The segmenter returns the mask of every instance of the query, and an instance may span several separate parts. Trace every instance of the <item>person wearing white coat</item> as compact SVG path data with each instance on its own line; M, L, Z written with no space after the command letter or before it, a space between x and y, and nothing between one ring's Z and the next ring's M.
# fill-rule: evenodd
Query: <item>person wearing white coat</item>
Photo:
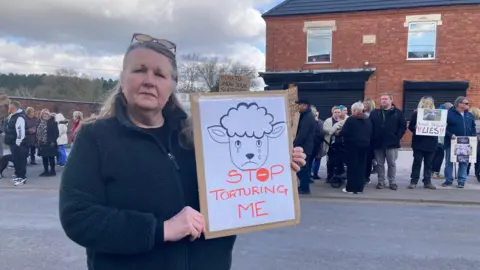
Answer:
M56 115L55 113L55 120L58 124L59 136L57 140L58 150L59 154L58 159L58 165L63 167L66 163L66 152L65 147L68 143L68 134L67 136L68 126L67 128L68 120L61 113L57 113Z

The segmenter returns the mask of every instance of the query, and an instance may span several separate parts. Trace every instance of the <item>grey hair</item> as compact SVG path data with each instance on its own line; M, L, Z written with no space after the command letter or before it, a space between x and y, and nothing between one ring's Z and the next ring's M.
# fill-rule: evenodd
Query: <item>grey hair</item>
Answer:
M453 107L453 104L450 102L445 102L447 103L443 104L444 108L448 110L449 109Z
M457 97L454 103L455 108L456 107L465 100L468 99L464 96L461 96Z
M155 42L138 42L130 45L125 54L123 60L123 70L126 66L126 58L130 52L139 48L148 49L160 54L168 58L172 67L172 79L175 83L168 101L167 102L166 107L177 108L184 112L186 112L175 94L176 90L176 84L178 81L178 69L175 54L167 48ZM99 118L107 118L115 116L115 103L116 99L123 91L119 82L109 93L100 111ZM180 142L183 147L187 148L193 145L193 128L190 119L185 119L180 124L181 129L180 134Z
M363 112L364 110L364 106L362 101L357 101L359 102L355 102L351 107L352 114L354 112Z
M73 113L73 117L74 119L83 120L83 113L80 111L74 111Z

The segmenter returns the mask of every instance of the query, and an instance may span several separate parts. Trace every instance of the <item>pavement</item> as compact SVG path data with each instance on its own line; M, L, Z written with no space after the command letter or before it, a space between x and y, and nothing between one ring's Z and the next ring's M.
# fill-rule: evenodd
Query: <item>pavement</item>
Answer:
M302 199L301 221L298 226L258 232L238 236L235 246L232 270L288 270L292 269L313 270L403 270L407 269L430 270L478 270L480 263L478 252L480 215L478 213L479 207L469 206L441 206L424 204L376 203L366 202L360 203L306 199ZM86 270L85 250L68 239L61 228L58 218L58 194L56 190L40 189L0 189L0 270Z
M380 190L374 189L377 182L377 174L371 174L371 183L366 186L363 194L352 195L344 193L339 189L333 189L330 185L325 183L325 180L318 180L311 184L311 197L329 199L339 199L344 200L348 199L357 200L384 201L399 202L411 202L416 203L420 202L431 203L464 204L480 205L480 184L473 175L474 171L472 166L471 174L468 178L464 189L459 189L455 187L440 187L444 179L432 179L432 183L437 186L437 190L425 190L421 182L417 185L417 189L411 190L407 189L410 181L411 166L413 162L413 151L399 151L397 162L397 173L396 180L399 187L398 191L393 191L387 188ZM322 179L326 179L326 159L323 159L319 175Z
M323 180L317 180L311 187L312 195L308 196L318 199L325 199L373 201L424 203L459 204L476 205L480 205L480 184L473 175L473 167L464 189L459 189L455 187L450 187L444 188L440 186L443 180L433 179L433 183L437 186L437 190L424 190L421 182L416 189L412 190L407 189L410 179L411 165L413 161L413 153L410 151L399 151L399 156L397 162L397 176L396 178L399 188L396 192L388 189L376 190L375 187L377 180L376 174L372 174L371 178L372 183L367 186L363 194L352 195L344 193L339 189L334 189ZM38 176L43 170L42 164L31 166L30 164L27 169L27 183L23 186L15 188L11 182L11 177L13 170L9 168L4 171L5 178L0 180L0 189L57 190L60 182L62 168L57 168L57 177L39 178ZM319 175L326 180L326 169L325 159L323 159Z

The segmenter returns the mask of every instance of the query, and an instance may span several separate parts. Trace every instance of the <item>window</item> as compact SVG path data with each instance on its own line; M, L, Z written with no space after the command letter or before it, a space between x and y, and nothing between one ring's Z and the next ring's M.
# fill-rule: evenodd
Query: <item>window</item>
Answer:
M332 27L326 27L324 28L311 28L307 30L307 63L331 63L332 39Z
M436 30L437 24L434 22L413 22L409 23L408 42L408 59L412 60L433 59L435 58L436 44Z

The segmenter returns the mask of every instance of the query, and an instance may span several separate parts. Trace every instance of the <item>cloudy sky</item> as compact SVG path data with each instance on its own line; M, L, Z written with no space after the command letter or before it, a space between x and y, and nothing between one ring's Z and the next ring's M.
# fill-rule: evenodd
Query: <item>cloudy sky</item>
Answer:
M123 53L128 45L133 32L146 33L159 38L165 38L177 43L177 54L196 53L207 55L227 56L233 59L255 66L261 70L265 67L265 24L260 15L283 0L103 0L85 0L81 1L71 0L0 0L0 73L52 73L60 67L71 68L94 77L117 77Z

